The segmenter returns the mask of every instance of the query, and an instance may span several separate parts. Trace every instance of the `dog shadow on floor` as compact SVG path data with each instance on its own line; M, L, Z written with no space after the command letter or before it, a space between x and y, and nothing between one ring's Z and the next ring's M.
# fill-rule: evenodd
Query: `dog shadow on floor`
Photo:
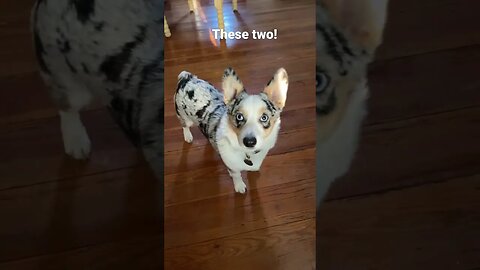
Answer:
M74 223L75 215L73 212L74 204L74 193L65 195L64 191L69 189L73 190L78 183L78 176L73 178L57 182L51 204L51 210L49 214L49 225L46 229L43 241L44 243L44 252L57 252L63 249L71 248L76 243L80 240L74 229L75 225ZM87 164L85 161L76 161L64 155L58 170L58 175L68 175L72 173L72 170L79 171L83 171ZM57 258L48 259L48 257L39 261L38 269L46 269L50 267L67 269L69 266L69 258L66 256L60 256Z
M219 176L215 169L210 170L199 168L201 169L192 169L188 168L193 164L189 164L188 159L190 155L198 154L200 149L193 146L193 144L183 143L180 160L174 172L174 179L172 184L172 188L164 191L172 194L165 194L167 198L166 203L169 203L169 198L176 200L187 200L196 199L205 195L209 196L211 194L218 194L219 190ZM211 146L208 144L203 147L203 157L207 160L213 160L215 155L217 154ZM211 166L211 164L205 163L205 166ZM186 169L189 173L184 173Z
M165 194L166 193L170 191L173 193L170 195L165 197L179 198L177 197L182 196L180 192L183 191L179 188L183 188L187 181L183 178L183 175L179 173L182 172L189 166L187 166L188 162L188 156L190 151L193 145L188 143L184 142L183 143L182 150L180 154L181 155L180 160L177 166L177 168L174 172L175 176L173 182L173 188L171 189L165 190ZM168 201L165 202L168 203Z
M116 269L126 267L133 269L139 267L137 261L148 254L149 267L155 268L163 266L163 262L164 214L164 176L159 177L151 170L147 163L143 166L135 167L129 174L128 181L124 196L123 214L120 220L123 233L127 236L137 235L143 237L152 238L153 244L149 243L139 248L124 258L116 258L119 262L114 262L112 266L116 266ZM139 159L144 158L140 151L138 151ZM134 257L139 256L133 260L127 257Z
M241 28L241 31L251 32L246 21L245 21L241 15L237 10L235 13L234 11L234 15L236 19L238 26L242 27Z

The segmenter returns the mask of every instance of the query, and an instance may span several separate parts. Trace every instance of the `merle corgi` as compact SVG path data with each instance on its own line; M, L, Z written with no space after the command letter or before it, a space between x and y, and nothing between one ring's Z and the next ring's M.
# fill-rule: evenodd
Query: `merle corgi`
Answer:
M362 122L367 113L367 102L369 94L367 83L367 72L368 64L373 60L376 48L381 44L387 13L388 0L364 0L354 1L322 0L317 3L316 32L317 52L316 67L317 127L317 207L323 199L333 181L346 173L351 165L357 146Z
M131 1L127 0L68 1L60 0L37 0L33 8L31 20L34 45L41 75L48 86L51 97L58 109L65 152L76 159L87 159L91 151L90 139L80 117L80 111L89 105L92 100L101 100L109 109L117 123L125 132L132 143L139 147L158 177L163 180L163 126L164 122L163 59L163 0Z
M235 192L245 193L246 187L241 175L241 171L258 171L269 150L275 145L280 127L280 115L285 105L288 87L288 76L285 69L280 68L260 94L249 95L235 72L232 68L228 68L224 71L222 83L223 93L207 82L186 71L181 72L178 77L178 83L174 98L176 113L183 128L184 141L191 144L193 137L190 128L193 124L198 126L203 134L207 137L214 149L219 153L233 180Z

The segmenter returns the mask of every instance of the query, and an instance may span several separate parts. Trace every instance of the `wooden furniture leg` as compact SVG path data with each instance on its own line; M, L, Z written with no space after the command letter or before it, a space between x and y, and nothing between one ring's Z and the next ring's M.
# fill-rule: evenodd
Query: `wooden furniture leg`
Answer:
M167 21L165 15L164 17L164 33L166 37L170 37L171 35L171 34Z
M238 11L237 0L232 0L233 10L234 11Z
M190 11L190 12L194 12L194 9L193 0L188 0L188 4Z
M223 0L215 0L215 6L217 10L218 26L219 29L225 29L224 23L223 6Z

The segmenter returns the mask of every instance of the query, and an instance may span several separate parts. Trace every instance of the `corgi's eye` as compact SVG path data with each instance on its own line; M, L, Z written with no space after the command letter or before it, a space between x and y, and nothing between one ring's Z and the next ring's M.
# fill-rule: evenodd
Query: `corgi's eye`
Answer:
M317 72L316 75L316 93L317 95L322 93L326 89L330 82L330 80L328 76L325 73L321 72Z
M237 113L236 116L236 120L239 121L243 121L244 119L244 117L242 113Z
M264 114L260 117L260 121L263 122L267 122L269 118L266 114Z

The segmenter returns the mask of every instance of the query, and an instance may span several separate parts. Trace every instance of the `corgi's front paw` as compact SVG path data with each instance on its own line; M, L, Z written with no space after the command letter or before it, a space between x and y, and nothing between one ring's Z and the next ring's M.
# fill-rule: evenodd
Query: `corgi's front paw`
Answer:
M91 144L87 133L85 128L78 117L75 115L72 116L67 113L62 115L61 122L61 127L64 146L65 153L75 159L87 159L90 153L91 149Z
M234 187L236 192L239 193L244 194L246 191L246 184L242 181L238 181L234 183Z
M67 154L75 159L82 160L82 159L86 159L89 157L91 150L91 144L87 134L84 132L83 134L73 135L65 140L64 145L66 155Z
M229 169L228 168L229 173L232 178L234 184L234 188L237 193L239 193L244 194L246 191L246 186L242 179L240 171L233 171Z
M185 142L190 143L192 143L193 139L193 137L192 133L191 133L189 128L183 128L183 133Z

